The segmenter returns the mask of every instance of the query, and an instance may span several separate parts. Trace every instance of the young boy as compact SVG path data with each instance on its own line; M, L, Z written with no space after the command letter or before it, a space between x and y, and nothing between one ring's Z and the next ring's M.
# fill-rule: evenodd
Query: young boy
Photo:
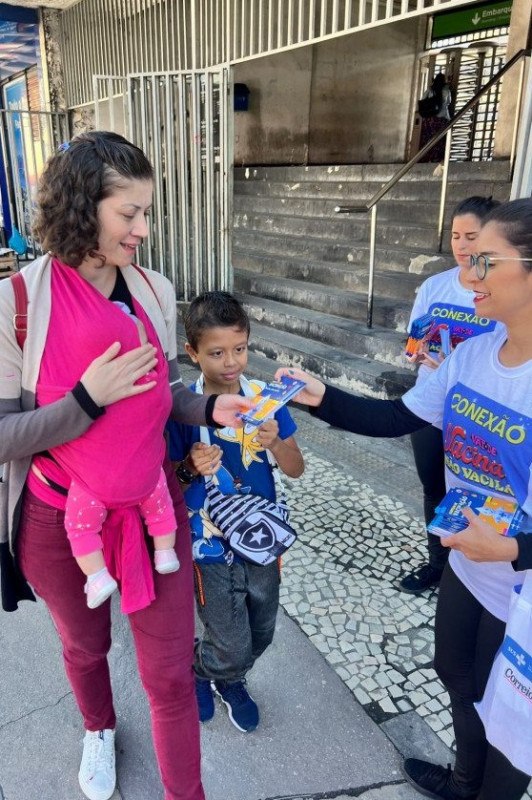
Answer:
M204 626L203 637L196 642L194 667L200 720L205 723L214 716L213 689L226 706L232 723L243 732L253 731L259 723L259 710L247 691L245 676L273 639L279 596L280 575L278 561L264 567L246 561L234 554L208 517L204 507L206 503L205 477L217 474L220 489L231 494L236 490L277 500L275 473L279 471L270 463L266 451L270 452L282 472L291 477L299 477L304 471L303 458L293 436L297 426L285 406L259 428L217 429L201 429L171 422L169 426L171 459L176 462L176 473L183 487L191 520L198 614ZM193 388L199 393L239 393L247 395L258 393L264 384L257 382L249 383L243 375L248 358L249 319L241 304L229 293L215 291L202 294L193 300L185 317L186 349L193 362L199 364L202 374Z

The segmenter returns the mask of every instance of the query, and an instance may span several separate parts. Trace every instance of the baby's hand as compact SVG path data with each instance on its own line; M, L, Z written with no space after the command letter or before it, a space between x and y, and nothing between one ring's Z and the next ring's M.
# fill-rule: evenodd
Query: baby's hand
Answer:
M257 441L266 449L272 449L278 441L279 426L277 421L273 418L263 423L258 429L256 436Z
M222 451L220 447L216 445L209 445L196 441L193 445L187 457L196 471L203 476L207 476L215 474L221 466Z

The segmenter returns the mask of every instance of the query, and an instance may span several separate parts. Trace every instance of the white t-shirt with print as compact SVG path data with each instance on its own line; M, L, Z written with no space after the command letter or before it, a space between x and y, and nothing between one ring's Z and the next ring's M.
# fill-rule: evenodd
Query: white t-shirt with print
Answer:
M452 343L454 348L458 343L475 336L492 331L501 324L485 318L477 316L473 300L474 292L462 286L459 279L460 266L450 269L430 277L422 283L418 291L412 310L408 327L409 332L414 321L429 312L437 322L448 325ZM420 364L418 372L417 383L423 382L434 370L426 365ZM440 351L440 338L437 332L428 344L429 352L436 354Z
M515 498L526 515L523 530L532 531L532 359L519 367L504 367L499 360L499 352L506 339L506 329L502 327L493 332L464 342L421 384L417 384L401 399L414 414L442 429L445 455L446 488L457 486L486 493ZM509 562L472 562L457 550L450 553L451 566L460 579L490 613L506 622L512 586L523 582L524 573L516 573Z

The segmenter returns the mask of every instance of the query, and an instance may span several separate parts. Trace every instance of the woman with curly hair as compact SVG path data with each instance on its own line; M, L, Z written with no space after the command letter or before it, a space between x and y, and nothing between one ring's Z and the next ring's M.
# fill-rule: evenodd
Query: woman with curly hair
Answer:
M236 414L250 403L233 395L199 397L183 386L177 368L175 294L169 281L158 273L133 265L134 253L148 231L145 217L152 202L153 170L142 151L115 133L93 132L78 136L50 160L41 179L35 234L48 252L21 271L29 302L27 336L21 350L14 287L7 279L0 286L0 462L4 464L2 491L2 596L5 610L15 610L20 599L35 599L29 584L46 603L62 642L65 668L86 728L79 781L88 800L108 800L115 790L114 711L107 657L111 642L109 593L118 583L134 637L140 674L150 702L155 750L167 800L204 800L200 771L198 720L192 671L194 626L192 573L187 511L167 458L163 432L168 416L193 425L238 425ZM155 547L156 569L153 573L148 552ZM148 523L152 537L144 537L143 519ZM65 524L80 567L74 562Z

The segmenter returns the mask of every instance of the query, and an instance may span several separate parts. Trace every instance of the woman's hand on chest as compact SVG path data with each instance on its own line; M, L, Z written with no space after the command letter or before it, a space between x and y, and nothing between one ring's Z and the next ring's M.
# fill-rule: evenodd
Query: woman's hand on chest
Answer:
M115 342L100 356L93 360L81 377L81 382L94 402L102 408L125 398L140 394L150 390L155 386L156 381L152 380L141 384L135 384L138 380L146 376L157 364L156 349L148 343L119 356L120 342Z

